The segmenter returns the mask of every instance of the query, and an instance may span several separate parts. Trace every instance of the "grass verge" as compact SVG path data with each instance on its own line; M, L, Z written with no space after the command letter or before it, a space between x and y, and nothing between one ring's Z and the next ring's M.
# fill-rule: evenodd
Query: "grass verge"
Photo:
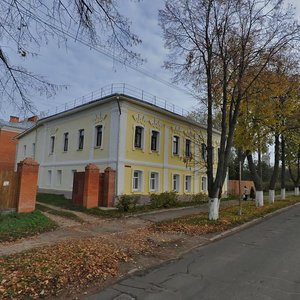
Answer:
M119 210L106 210L99 208L85 209L81 207L74 205L70 199L65 199L64 195L48 194L37 194L37 201L43 203L48 204L62 208L72 210L79 211L96 216L103 217L114 217L116 218L139 213L155 211L156 210L160 210L163 208L155 208L150 205L139 205L127 212ZM208 202L206 201L190 201L186 202L182 201L178 201L174 206L169 208L175 208L195 206L205 204Z
M291 197L284 200L279 200L272 204L265 204L263 207L257 208L254 202L244 202L242 208L242 215L238 215L239 205L231 206L226 208L220 209L220 218L216 221L212 221L208 220L208 213L200 213L154 224L153 228L158 231L175 232L181 232L192 235L205 234L224 231L252 220L263 216L279 209L296 203L300 201L300 198Z
M0 215L0 242L9 241L13 241L22 238L34 235L40 233L53 230L57 228L57 224L42 214L40 211L37 210L31 213L12 213Z

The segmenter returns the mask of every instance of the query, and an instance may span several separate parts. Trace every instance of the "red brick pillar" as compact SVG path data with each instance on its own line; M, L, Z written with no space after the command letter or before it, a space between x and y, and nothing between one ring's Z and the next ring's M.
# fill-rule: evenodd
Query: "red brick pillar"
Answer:
M112 169L109 167L108 166L105 170L104 175L104 187L103 196L104 196L103 206L110 207L112 207L115 194L115 183L116 171Z
M83 207L88 208L98 207L99 184L99 168L94 164L88 164L85 168L84 188L83 195Z
M27 212L25 213L33 212L35 209L37 189L38 173L39 168L39 164L31 158L25 158L24 160L18 163L17 171L18 175L18 198L17 211L21 213L22 212Z

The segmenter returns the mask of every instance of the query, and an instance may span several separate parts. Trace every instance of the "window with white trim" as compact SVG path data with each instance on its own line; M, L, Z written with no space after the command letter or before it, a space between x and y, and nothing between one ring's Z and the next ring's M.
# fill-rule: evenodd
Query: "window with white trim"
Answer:
M201 146L201 156L202 160L206 161L207 159L207 148L205 143L202 143Z
M140 149L144 148L143 147L144 132L144 128L140 126L136 126L135 128L134 139L134 147Z
M68 144L69 138L69 134L70 133L66 132L64 134L64 142L63 151L66 152L68 151Z
M27 150L27 146L25 144L23 147L23 155L25 158Z
M47 175L47 184L50 185L51 185L52 181L52 171L50 170L48 170Z
M159 188L159 173L157 172L150 172L150 191L153 192L157 192Z
M74 179L74 175L77 171L78 170L74 169L72 171L71 169L72 176L71 180L71 184L69 185L73 186Z
M84 146L84 129L81 129L77 132L79 132L78 141L78 150L82 150Z
M143 172L139 170L134 170L133 173L133 185L132 187L133 191L142 191L142 182Z
M173 155L179 155L180 145L180 137L178 136L173 136Z
M57 185L61 185L62 183L62 170L57 170L57 178L56 182L57 180Z
M151 151L159 151L159 132L154 130L152 130L151 133Z
M102 146L103 132L103 125L98 125L96 126L95 127L95 147L100 147Z
M32 143L32 157L35 158L35 148L36 144L34 143Z
M53 154L54 153L55 145L55 136L51 136L50 139L50 147L49 151L50 149L50 154Z
M178 174L173 174L173 191L178 192L179 192L180 188L180 175Z
M201 182L201 188L203 192L206 192L207 190L207 178L206 177L202 177Z
M190 175L186 175L185 178L185 192L191 193L192 191L192 176Z
M190 157L192 153L191 148L191 141L190 139L186 139L185 142L185 155L186 157Z

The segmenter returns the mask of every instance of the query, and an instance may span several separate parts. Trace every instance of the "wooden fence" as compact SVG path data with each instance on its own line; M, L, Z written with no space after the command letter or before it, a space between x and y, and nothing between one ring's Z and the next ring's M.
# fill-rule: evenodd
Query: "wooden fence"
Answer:
M18 201L18 173L13 171L0 171L0 210L8 210L12 209L15 210L17 209Z

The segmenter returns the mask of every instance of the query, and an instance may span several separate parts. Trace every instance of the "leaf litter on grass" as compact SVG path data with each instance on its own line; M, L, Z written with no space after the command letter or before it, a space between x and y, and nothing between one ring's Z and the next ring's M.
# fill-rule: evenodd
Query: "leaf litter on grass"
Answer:
M146 228L127 233L123 233L89 239L61 242L53 246L43 247L24 252L17 254L0 257L0 299L18 299L31 298L36 299L41 297L54 296L66 291L70 293L78 291L86 286L94 280L100 281L104 281L109 278L117 276L119 271L119 267L122 262L126 262L133 261L135 256L142 255L151 255L156 245L155 238L148 238L157 234Z

